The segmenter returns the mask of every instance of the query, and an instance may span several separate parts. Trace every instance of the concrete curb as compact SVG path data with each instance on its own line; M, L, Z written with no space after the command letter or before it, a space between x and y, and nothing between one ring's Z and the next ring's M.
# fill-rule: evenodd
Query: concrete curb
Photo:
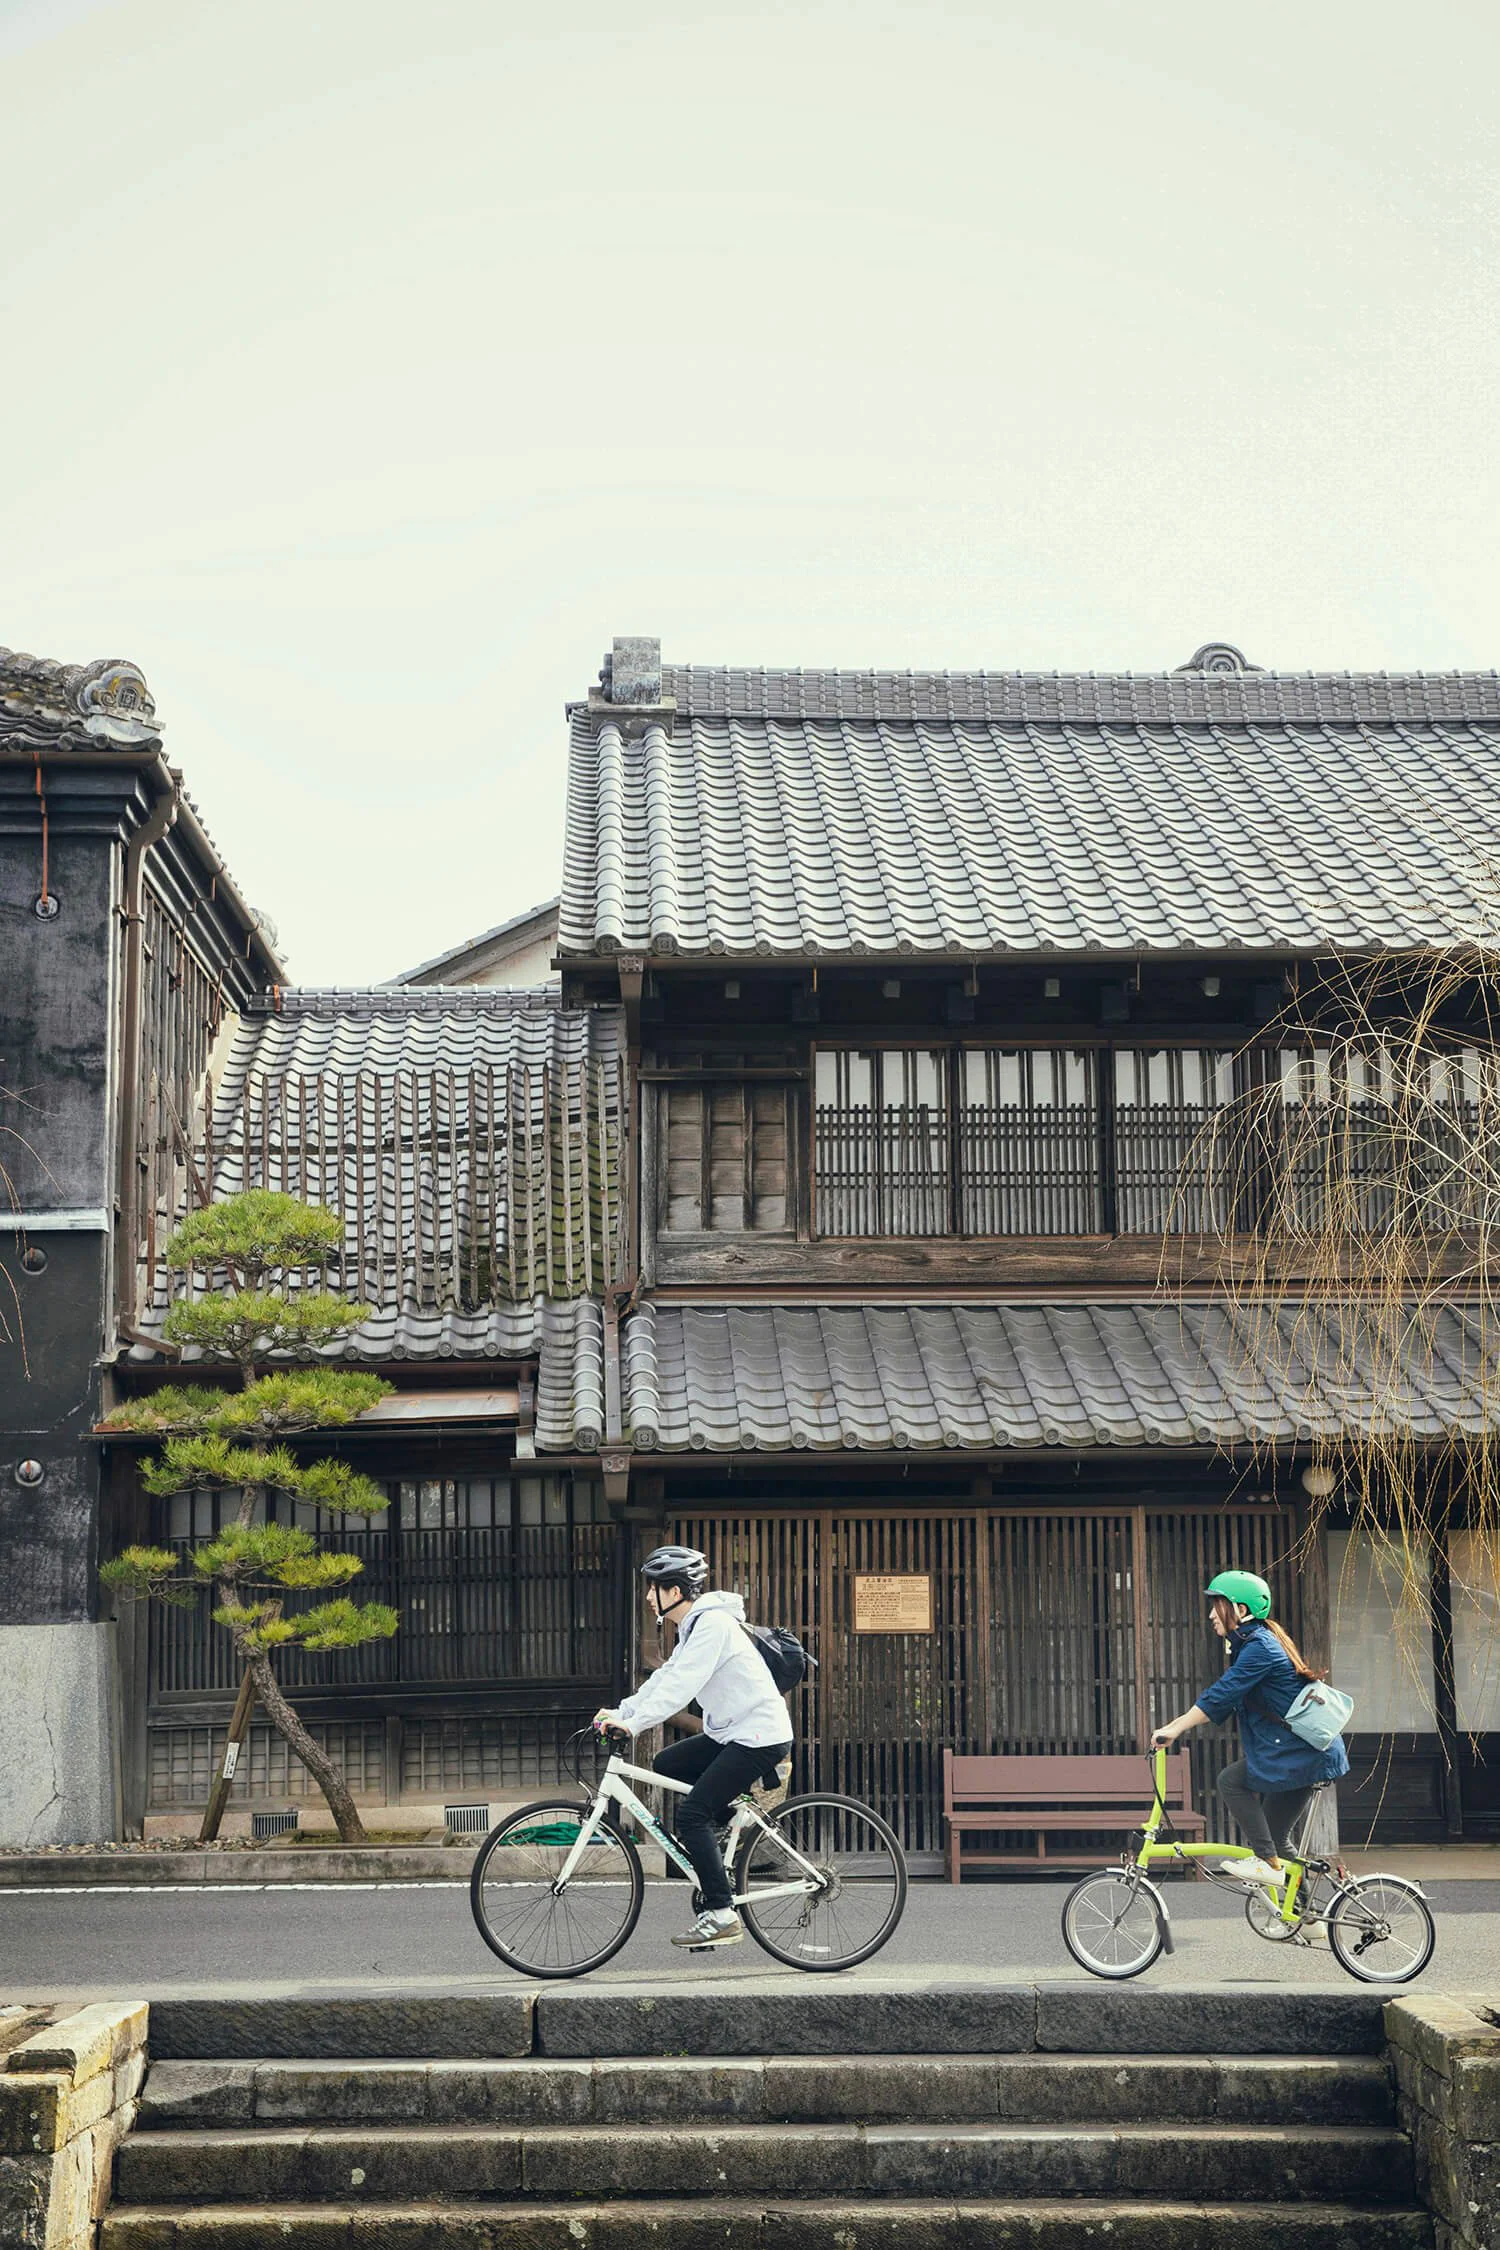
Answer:
M300 1848L241 1852L111 1852L64 1854L28 1854L0 1857L0 1890L42 1887L70 1888L114 1884L122 1886L236 1883L270 1884L303 1882L468 1880L477 1846L450 1846Z

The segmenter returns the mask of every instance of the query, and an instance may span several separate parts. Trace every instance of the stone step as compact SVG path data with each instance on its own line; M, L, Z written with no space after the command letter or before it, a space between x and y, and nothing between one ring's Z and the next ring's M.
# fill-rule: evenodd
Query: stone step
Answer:
M993 2054L997 2053L1371 2055L1383 2052L1383 1994L1377 1989L1118 1988L1086 1978L1039 1984L990 1983L979 1973L964 1983L928 1984L862 1975L857 1985L794 1977L773 1981L731 1970L701 1982L528 1987L521 1981L486 1992L322 1993L286 1996L169 1995L151 2002L151 2052L156 2059L479 2059L538 2054L559 2057L698 2055Z
M103 2220L100 2250L289 2250L357 2250L361 2244L388 2250L1102 2250L1346 2250L1433 2250L1433 2221L1422 2211L1314 2203L1239 2205L1190 2201L963 2201L947 2199L764 2206L763 2202L588 2204L349 2205L113 2210Z
M854 2055L822 2057L672 2057L414 2062L332 2059L310 2062L208 2060L153 2063L140 2103L136 2131L280 2124L423 2125L667 2122L715 2119L762 2122L969 2120L1126 2122L1151 2120L1388 2125L1393 2121L1393 2097L1387 2064L1375 2057Z
M442 2127L162 2130L125 2139L117 2156L116 2194L122 2204L388 2202L527 2197L656 2198L667 2180L678 2198L858 2199L862 2197L1159 2197L1253 2202L1358 2199L1375 2205L1408 2202L1414 2192L1411 2147L1404 2134L1377 2126L1178 2124L1121 2125L960 2123L645 2126Z

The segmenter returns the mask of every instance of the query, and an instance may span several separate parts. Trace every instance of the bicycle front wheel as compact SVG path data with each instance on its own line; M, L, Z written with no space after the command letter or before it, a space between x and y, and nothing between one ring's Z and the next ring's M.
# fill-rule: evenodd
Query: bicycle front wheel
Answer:
M1420 1974L1432 1957L1436 1939L1435 1923L1426 1901L1412 1884L1399 1877L1379 1874L1351 1880L1338 1894L1328 1914L1327 1926L1330 1948L1342 1968L1361 1981L1379 1984L1405 1983Z
M626 1943L640 1915L644 1892L643 1870L633 1840L607 1824L597 1827L564 1889L556 1888L566 1861L588 1817L589 1807L567 1799L539 1801L510 1814L489 1833L477 1854L471 1878L471 1906L480 1935L495 1954L513 1968L540 1979L579 1976L611 1959Z
M735 1894L751 1893L738 1908L747 1929L763 1950L782 1963L811 1973L848 1969L870 1958L888 1942L903 1914L909 1885L903 1846L887 1823L869 1807L839 1795L820 1794L791 1799L761 1828L752 1829L737 1855L734 1878ZM804 1881L803 1873L783 1843L813 1867L817 1878L795 1893L756 1900L753 1892Z
M1069 1893L1062 1909L1062 1933L1070 1954L1084 1969L1101 1978L1124 1980L1144 1972L1160 1955L1164 1941L1160 1911L1150 1890L1123 1870L1106 1869L1084 1877Z

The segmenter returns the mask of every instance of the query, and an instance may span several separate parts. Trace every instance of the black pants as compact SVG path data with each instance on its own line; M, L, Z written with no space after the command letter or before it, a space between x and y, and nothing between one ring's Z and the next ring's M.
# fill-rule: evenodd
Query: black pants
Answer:
M654 1770L674 1780L693 1783L686 1797L672 1796L675 1831L695 1870L706 1908L721 1911L731 1906L732 1894L716 1832L733 1801L761 1777L773 1781L777 1763L791 1754L791 1743L759 1747L718 1743L705 1733L684 1738L668 1746L654 1759Z
M1223 1769L1218 1779L1218 1790L1223 1803L1239 1825L1248 1845L1263 1859L1280 1858L1287 1851L1289 1840L1316 1791L1314 1786L1263 1793L1249 1787L1246 1762L1242 1758Z

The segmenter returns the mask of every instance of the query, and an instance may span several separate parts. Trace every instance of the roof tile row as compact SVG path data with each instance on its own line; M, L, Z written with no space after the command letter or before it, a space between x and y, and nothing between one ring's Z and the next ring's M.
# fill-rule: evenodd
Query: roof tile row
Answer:
M1358 1310L1309 1303L1249 1316L1220 1304L863 1307L855 1306L712 1307L646 1304L627 1319L622 1348L627 1438L641 1451L1190 1446L1291 1442L1396 1429L1421 1438L1480 1428L1495 1415L1496 1347L1475 1317L1453 1308L1414 1318L1397 1346L1375 1336ZM597 1443L602 1318L595 1303L549 1308L542 1359L537 1438L554 1451ZM582 1380L581 1406L570 1407L568 1385Z

